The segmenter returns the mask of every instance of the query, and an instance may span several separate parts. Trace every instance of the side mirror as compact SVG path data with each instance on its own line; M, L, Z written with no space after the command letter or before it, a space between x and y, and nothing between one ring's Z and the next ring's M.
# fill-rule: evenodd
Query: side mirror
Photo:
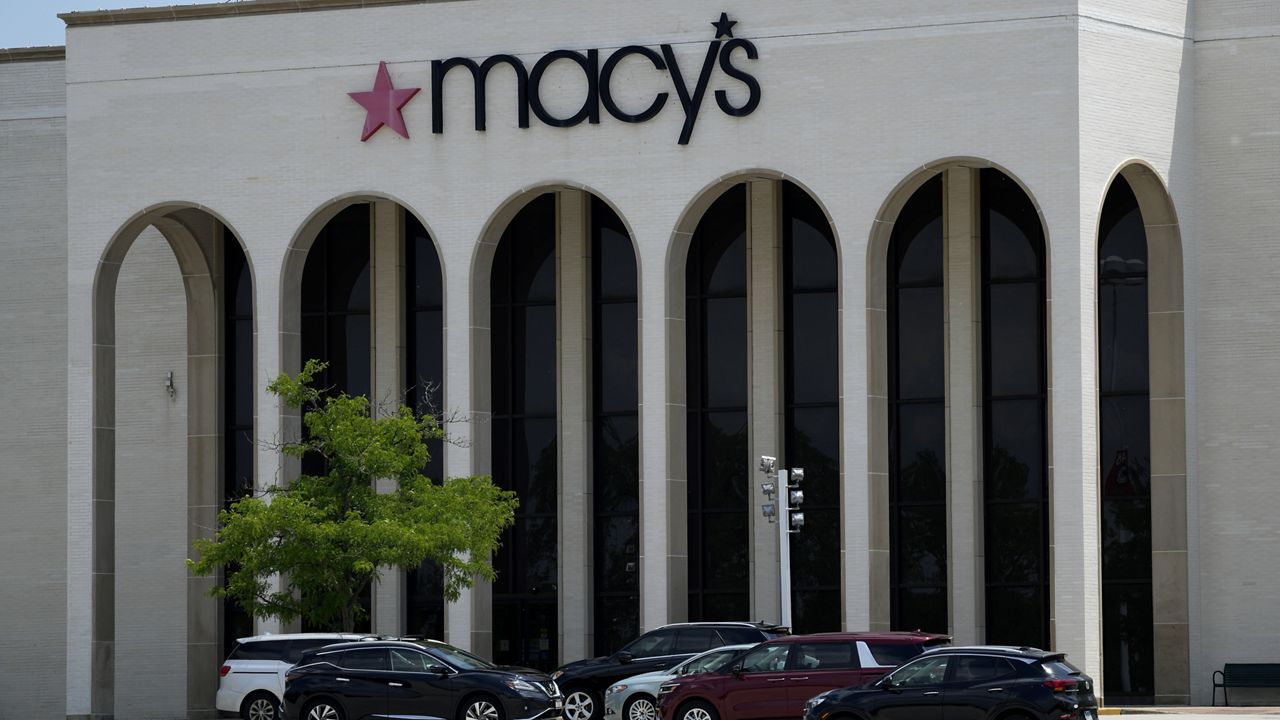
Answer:
M743 672L743 667L741 663L737 663L732 666L730 673L735 677L740 678Z
M878 683L882 689L896 693L901 692L899 685L894 680L887 676Z
M617 652L617 658L621 664L630 664L633 660L633 655L629 652L623 651Z
M447 675L450 671L448 667L441 665L428 665L427 671L432 673L440 675Z

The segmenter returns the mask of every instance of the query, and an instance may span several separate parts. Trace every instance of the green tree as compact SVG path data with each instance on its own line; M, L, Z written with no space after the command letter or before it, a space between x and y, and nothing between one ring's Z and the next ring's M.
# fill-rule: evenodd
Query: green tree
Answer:
M213 538L194 541L197 559L187 561L194 574L209 575L222 568L228 581L210 591L215 596L229 596L257 618L275 616L286 622L300 617L317 625L339 625L347 632L364 612L358 599L383 567L415 568L428 557L442 569L445 596L454 599L477 578L494 578L490 557L498 549L500 533L513 522L516 494L498 489L487 477L454 478L436 485L421 474L428 459L426 440L443 436L440 426L431 415L417 416L406 406L386 417L373 417L367 397L326 396L311 383L325 365L312 359L295 378L282 374L267 388L290 407L304 411L305 440L283 444L281 451L296 458L313 452L324 460L324 475L303 475L285 487L274 487L261 496L241 499L219 514L219 527ZM376 479L395 479L397 490L379 495L373 486ZM273 575L280 578L279 588L270 582Z

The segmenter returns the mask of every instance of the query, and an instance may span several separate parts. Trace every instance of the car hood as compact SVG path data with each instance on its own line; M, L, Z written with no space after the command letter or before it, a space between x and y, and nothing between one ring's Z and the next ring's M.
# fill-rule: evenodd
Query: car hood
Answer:
M660 683L674 677L671 673L664 671L656 671L632 676L618 682L624 684L630 685L637 684L643 684Z
M526 667L510 665L501 665L488 669L488 672L515 674L521 677L540 682L549 682L552 680L547 673L534 669Z

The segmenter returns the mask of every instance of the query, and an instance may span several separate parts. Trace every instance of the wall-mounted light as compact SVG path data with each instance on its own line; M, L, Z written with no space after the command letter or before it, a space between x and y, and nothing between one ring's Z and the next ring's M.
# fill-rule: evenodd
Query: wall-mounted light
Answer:
M176 388L174 382L174 375L173 371L167 371L163 386L167 393L170 399L176 398Z

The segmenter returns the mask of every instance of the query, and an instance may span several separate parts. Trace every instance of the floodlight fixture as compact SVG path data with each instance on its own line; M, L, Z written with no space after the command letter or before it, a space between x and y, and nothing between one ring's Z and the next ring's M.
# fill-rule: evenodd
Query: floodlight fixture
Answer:
M764 455L762 455L760 459L760 463L759 470L767 474L772 474L776 471L777 463L776 457Z

